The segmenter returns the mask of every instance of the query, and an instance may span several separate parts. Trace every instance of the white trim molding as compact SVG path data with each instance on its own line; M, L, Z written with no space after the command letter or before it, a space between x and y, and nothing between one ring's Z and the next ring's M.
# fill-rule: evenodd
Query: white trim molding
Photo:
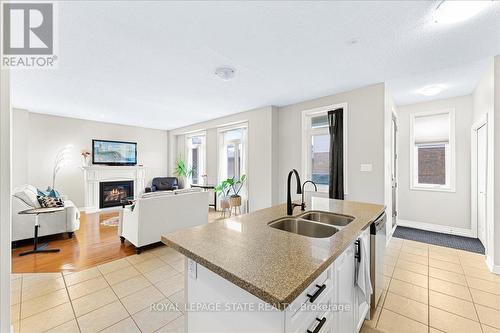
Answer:
M466 237L475 238L471 229L452 227L450 226L440 225L429 223L408 220L398 219L398 226L408 227L423 230L441 233Z
M492 257L488 255L486 257L486 264L488 268L491 272L496 274L500 274L500 265L495 265L494 262L493 257Z
M134 197L137 198L144 192L145 186L145 176L146 168L139 166L91 166L87 167L83 167L84 179L85 203L85 207L84 211L87 213L92 213L102 211L99 207L99 182L111 181L132 180L134 183Z
M349 150L348 149L348 116L349 118L348 104L345 102L336 104L324 106L312 109L304 110L302 112L302 150L301 154L302 160L302 175L307 179L313 180L308 171L311 158L309 155L310 147L309 137L316 132L310 128L310 122L308 121L312 116L320 114L327 114L328 111L342 108L344 112L343 113L343 150L344 154L343 158L344 188L344 195L347 197L349 191L348 182L348 170L347 166ZM318 192L323 192L328 193L328 186L324 185L318 185ZM326 133L328 133L328 129L326 129Z
M409 126L410 130L409 141L410 170L409 174L410 178L410 190L417 191L456 192L456 157L455 134L455 108L449 108L433 111L415 112L411 113L409 119L410 123ZM416 118L420 117L431 116L442 114L449 114L449 141L445 144L446 150L446 185L424 184L418 183L418 154L418 150L415 146L419 145L415 143L415 132L414 127ZM428 145L432 147L434 143ZM442 145L444 144L439 142L438 144ZM427 143L422 144L427 146Z
M477 131L482 127L487 125L487 114L481 116L479 120L474 123L471 128L471 224L474 237L478 237L478 231L477 208L477 191L474 189L477 189L477 164L478 160L477 151ZM486 238L488 238L488 223L487 220L485 225L486 231ZM486 249L488 244L484 244ZM488 128L486 127L487 132Z

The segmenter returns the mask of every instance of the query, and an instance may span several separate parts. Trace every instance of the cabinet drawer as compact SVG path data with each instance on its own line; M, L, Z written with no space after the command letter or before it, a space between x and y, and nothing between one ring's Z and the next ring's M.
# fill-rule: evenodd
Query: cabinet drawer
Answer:
M312 332L319 333L330 333L332 328L333 320L333 314L330 310L325 312L321 312L310 318L304 326L296 330L294 333L308 333Z
M308 303L317 304L324 296L329 290L332 286L332 278L331 266L322 273L294 300L290 306L290 313L293 317L297 312L304 304Z
M287 332L300 333L306 333L310 327L315 327L315 323L317 322L316 318L322 319L327 314L332 315L333 313L331 310L333 294L333 289L330 285L312 304L308 301L301 305L300 309L289 316L287 323ZM328 280L324 282L331 283ZM327 332L322 329L321 332ZM328 326L330 326L329 322Z

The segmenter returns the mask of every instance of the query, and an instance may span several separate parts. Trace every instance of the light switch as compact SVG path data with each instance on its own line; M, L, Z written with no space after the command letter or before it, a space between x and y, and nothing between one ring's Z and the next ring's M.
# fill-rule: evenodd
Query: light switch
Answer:
M372 164L361 164L360 167L360 171L363 172L372 172Z
M188 258L187 260L188 260L187 264L188 276L193 279L196 279L197 277L197 263L193 260Z

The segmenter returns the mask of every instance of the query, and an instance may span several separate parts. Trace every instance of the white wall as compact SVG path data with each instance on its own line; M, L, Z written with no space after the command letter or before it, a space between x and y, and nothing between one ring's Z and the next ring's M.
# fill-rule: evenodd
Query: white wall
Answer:
M284 202L286 198L286 178L289 171L294 168L302 175L306 174L302 167L302 112L325 106L343 103L347 103L348 123L347 129L348 141L347 179L348 185L346 199L383 204L385 203L385 190L384 186L385 178L384 163L385 143L384 129L386 108L385 104L385 85L382 83L350 91L320 98L302 102L279 108L279 156L278 189L280 202ZM360 172L360 164L373 164L373 172Z
M0 332L9 332L11 328L10 288L11 258L11 188L11 136L12 130L11 125L10 84L9 71L3 68L0 72Z
M495 232L494 217L494 185L493 181L495 173L494 172L494 80L494 63L492 58L491 63L481 78L477 86L472 95L473 101L473 122L478 121L481 117L486 116L488 121L488 171L487 177L488 181L487 188L487 224L486 228L487 232L487 239L486 254L488 262L493 265L494 252L495 248L495 240L494 236Z
M471 137L470 132L472 123L473 111L472 95L464 96L398 107L399 137L399 215L398 219L415 222L427 223L460 231L471 230L470 207L470 145ZM455 125L456 167L456 192L445 192L414 190L410 190L410 114L417 112L441 110L454 107L456 121Z
M273 181L273 168L276 163L276 135L272 130L277 126L272 122L277 120L276 108L269 106L224 117L169 131L169 173L173 173L175 161L180 156L184 158L185 134L202 130L206 130L207 156L207 174L209 183L215 183L217 179L217 166L218 162L217 147L217 128L234 123L248 122L248 184L249 206L250 211L268 207L277 201L275 185Z
M166 176L168 167L167 160L167 131L120 125L33 113L23 110L16 109L13 113L13 163L15 167L13 174L13 186L29 183L39 188L45 188L52 184L52 170L55 156L59 150L69 144L73 145L72 160L69 165L61 170L57 177L56 184L56 189L67 195L78 207L84 207L84 189L83 174L81 168L82 163L81 152L85 150L91 152L92 139L119 140L137 142L138 154L138 164L143 164L146 168L146 183L150 183L153 177Z

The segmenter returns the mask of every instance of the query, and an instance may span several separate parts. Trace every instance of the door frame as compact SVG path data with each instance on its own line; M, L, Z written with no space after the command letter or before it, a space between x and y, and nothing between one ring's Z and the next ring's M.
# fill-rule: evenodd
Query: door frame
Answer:
M391 208L396 212L396 216L393 216L391 211L391 230L389 230L391 237L395 230L397 226L398 217L399 195L399 153L398 155L399 147L398 133L399 129L398 116L395 110L392 108L391 117L391 177L394 174L396 186L395 191L396 200L395 198L396 206ZM391 178L391 201L392 199L392 191L393 181ZM395 172L392 170L394 164ZM392 140L394 137L394 143ZM395 125L395 128L392 126ZM393 204L393 202L390 203Z
M478 239L478 220L477 216L478 210L477 185L477 176L478 172L477 168L478 156L477 146L478 138L478 130L484 126L486 126L487 134L488 137L488 119L486 114L478 119L471 127L471 195L471 222L472 236ZM487 215L485 225L485 230L486 236L488 231ZM486 237L484 246L487 250L488 237ZM486 166L488 169L488 162Z

